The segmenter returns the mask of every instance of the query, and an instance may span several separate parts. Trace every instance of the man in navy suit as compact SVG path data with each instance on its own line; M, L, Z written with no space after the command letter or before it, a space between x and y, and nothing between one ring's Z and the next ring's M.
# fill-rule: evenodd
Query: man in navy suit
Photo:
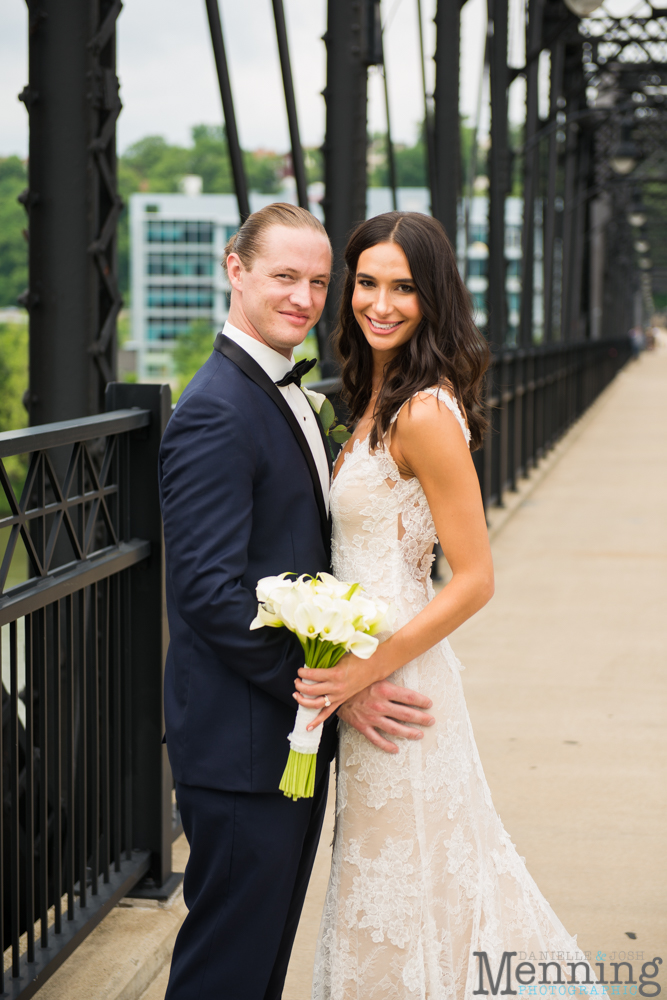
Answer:
M295 720L294 681L303 662L301 646L287 629L248 630L257 608L255 589L258 579L286 571L311 574L330 569L328 499L331 459L319 421L299 385L305 364L293 366L292 352L316 323L324 307L331 266L330 245L322 225L307 211L278 203L253 214L227 245L225 259L232 288L229 318L213 352L182 395L164 435L160 459L160 485L165 537L170 644L165 673L166 738L183 825L191 849L183 886L188 913L175 946L166 1000L279 1000L321 830L327 795L329 766L336 747L335 716L323 728L313 798L293 802L277 790L290 751L287 739ZM379 745L387 743L377 730L410 737L416 731L400 722L428 722L426 698L384 682L351 699L346 719Z

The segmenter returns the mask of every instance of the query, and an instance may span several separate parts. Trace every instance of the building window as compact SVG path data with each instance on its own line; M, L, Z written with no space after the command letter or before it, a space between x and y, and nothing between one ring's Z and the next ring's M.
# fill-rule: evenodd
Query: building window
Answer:
M146 365L146 377L163 377L168 378L170 373L167 364L156 362L148 362Z
M146 220L145 225L146 242L152 243L212 244L214 237L214 223L206 221L185 220L169 221L162 220Z
M488 272L488 258L468 258L467 272L469 277L474 276L486 276Z
M470 223L469 230L469 243L480 242L486 243L488 235L488 227L486 223Z
M521 250L521 228L519 227L510 225L505 227L505 249Z
M182 316L178 317L148 317L147 322L147 340L152 341L174 340L188 331L192 322L192 318L188 316ZM210 319L213 324L212 317L201 317Z
M213 255L204 253L193 253L173 252L171 253L148 253L146 261L146 271L147 275L170 276L200 276L209 277L213 275L214 259Z
M212 286L206 285L149 285L146 289L146 304L147 308L164 309L184 308L189 309L212 309L214 302L214 290Z

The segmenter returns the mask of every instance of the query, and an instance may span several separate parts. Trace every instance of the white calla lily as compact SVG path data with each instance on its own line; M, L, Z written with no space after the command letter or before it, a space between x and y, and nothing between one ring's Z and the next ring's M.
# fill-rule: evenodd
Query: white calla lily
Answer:
M320 634L321 638L330 642L336 645L346 645L355 633L355 629L353 623L347 619L338 611L333 607L321 612L321 623Z
M356 631L351 639L346 646L347 650L362 659L368 659L375 651L379 643L378 639L371 636L368 633Z
M283 622L279 616L272 611L264 604L258 606L258 613L249 626L250 630L254 630L265 626L276 627L283 627Z
M367 621L367 630L370 635L374 636L381 632L388 631L393 627L394 615L394 611L393 606L381 601L376 601L377 611L375 617Z
M313 639L318 637L322 626L323 614L314 604L303 602L298 604L294 611L293 617L297 634L308 639Z
M271 593L280 588L291 589L295 582L286 579L287 574L283 573L278 576L271 576L260 579L257 584L256 589L256 595L259 602L266 603L270 598Z
M316 583L316 590L318 594L328 595L333 598L344 598L350 589L350 584L340 581L330 574L322 572L318 574Z
M290 593L286 594L281 603L279 612L280 616L287 628L292 631L296 630L295 612L299 605L303 603L302 598L294 588Z

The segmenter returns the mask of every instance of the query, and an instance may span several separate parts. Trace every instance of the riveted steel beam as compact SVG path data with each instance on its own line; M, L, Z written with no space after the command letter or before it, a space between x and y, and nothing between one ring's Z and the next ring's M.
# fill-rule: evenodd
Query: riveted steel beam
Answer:
M119 0L31 0L29 7L29 82L22 95L30 116L29 189L23 200L29 216L29 287L21 300L30 312L30 386L26 398L31 425L85 416L102 411L105 385L116 376L116 322L122 303L117 281L116 226L122 205L117 192L115 133L121 106L116 68L115 23L122 6Z

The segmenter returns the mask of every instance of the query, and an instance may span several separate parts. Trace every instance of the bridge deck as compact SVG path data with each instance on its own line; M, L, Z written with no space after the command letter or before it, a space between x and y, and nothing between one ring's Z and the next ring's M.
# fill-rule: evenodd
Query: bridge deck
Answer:
M667 354L648 354L625 369L573 431L554 464L493 540L498 589L491 604L453 636L452 644L467 668L462 675L477 741L497 809L537 883L583 949L596 954L643 952L643 961L667 953L665 783L667 748L664 720L667 643ZM308 1000L318 920L327 879L331 827L325 830L288 977L285 1000Z

